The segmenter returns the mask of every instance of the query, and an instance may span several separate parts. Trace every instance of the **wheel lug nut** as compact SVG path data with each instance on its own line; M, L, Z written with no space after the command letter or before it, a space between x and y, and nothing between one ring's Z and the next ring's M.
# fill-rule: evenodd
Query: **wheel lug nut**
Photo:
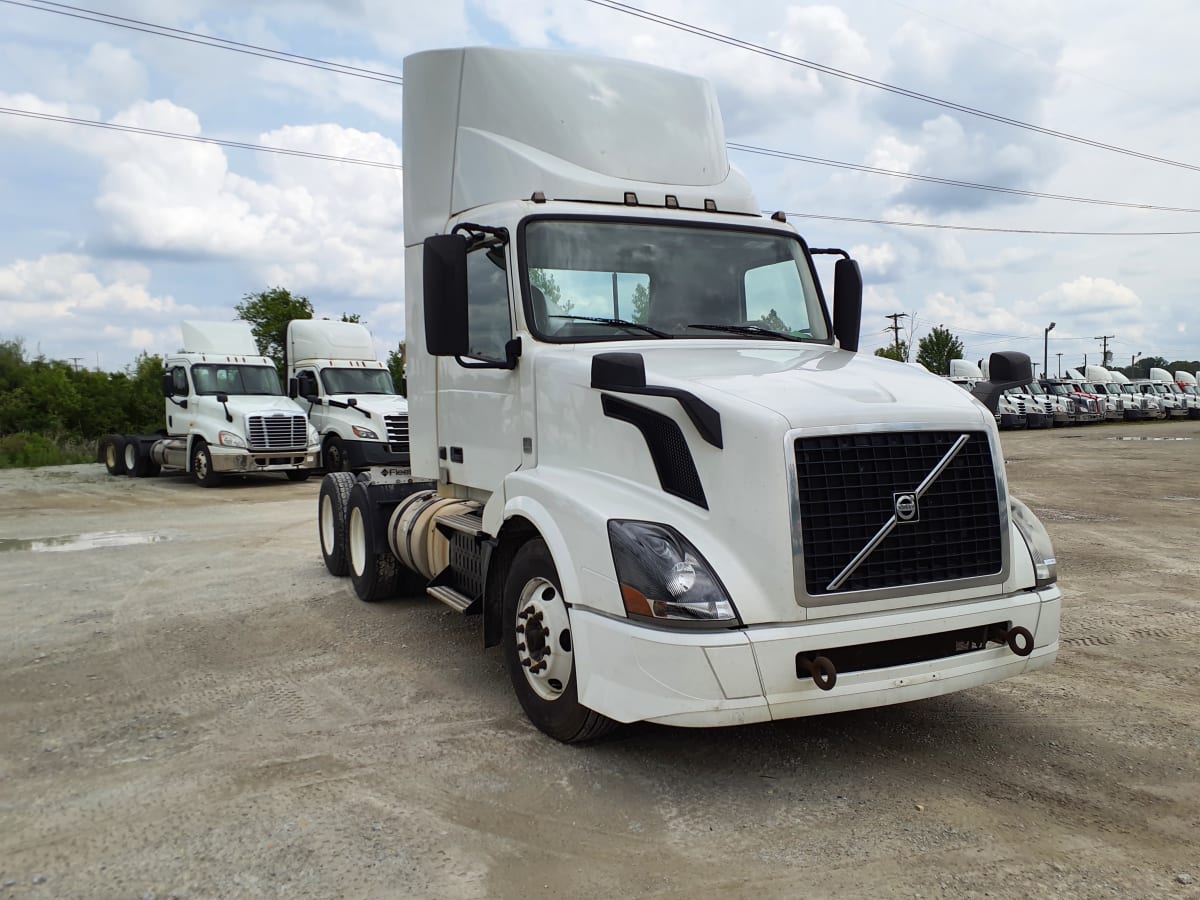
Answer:
M532 669L533 664L531 659L527 658L521 660L521 664L525 667Z
M516 633L521 634L525 633L525 626L522 624L518 624L515 629Z

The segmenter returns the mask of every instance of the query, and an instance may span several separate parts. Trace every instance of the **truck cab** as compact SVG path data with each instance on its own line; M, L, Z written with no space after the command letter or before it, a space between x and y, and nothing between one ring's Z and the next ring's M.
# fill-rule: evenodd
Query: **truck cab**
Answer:
M311 319L290 321L287 330L286 341L290 393L306 406L309 417L321 436L323 467L328 471L362 471L370 467L407 468L409 464L408 403L396 390L388 367L377 358L370 333L361 323Z

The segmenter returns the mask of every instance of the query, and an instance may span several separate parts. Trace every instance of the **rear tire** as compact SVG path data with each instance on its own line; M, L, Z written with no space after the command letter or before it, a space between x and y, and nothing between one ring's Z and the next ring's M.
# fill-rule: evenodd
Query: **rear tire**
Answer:
M102 459L109 475L118 476L126 474L124 454L124 446L125 440L123 436L115 434L110 434L101 439L101 447Z
M318 528L322 552L327 569L333 576L344 576L350 571L346 545L347 537L347 517L349 496L356 479L349 472L328 473L322 480L318 504Z
M376 547L375 525L367 491L363 489L351 490L347 508L346 525L346 550L349 572L356 595L364 602L377 602L395 597L398 592L402 566L384 541L382 548Z
M518 700L532 723L546 734L566 744L600 739L618 726L617 722L581 705L578 700L569 615L554 562L544 541L534 538L517 551L505 582L503 601L503 642L506 666Z
M202 487L209 488L218 486L222 479L221 473L216 472L213 468L211 454L205 442L201 440L196 440L191 451L191 459L192 471L195 482Z

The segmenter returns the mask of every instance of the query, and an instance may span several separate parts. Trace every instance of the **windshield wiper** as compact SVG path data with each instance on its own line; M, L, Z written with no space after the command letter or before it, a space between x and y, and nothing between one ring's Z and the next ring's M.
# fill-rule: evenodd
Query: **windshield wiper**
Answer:
M768 337L783 340L804 342L806 338L796 336L785 332L781 332L755 325L742 325L690 324L686 327L697 329L728 332L732 333Z
M644 331L661 338L672 338L674 335L644 324L617 318L605 317L596 317L566 314L567 315L552 315L548 318L557 319L567 319L588 321L611 326L638 329Z

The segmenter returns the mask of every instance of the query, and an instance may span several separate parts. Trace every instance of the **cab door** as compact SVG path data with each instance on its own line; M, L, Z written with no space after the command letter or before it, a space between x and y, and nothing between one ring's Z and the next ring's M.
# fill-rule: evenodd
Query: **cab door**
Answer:
M522 460L522 414L519 369L507 367L506 346L513 337L514 323L508 245L504 244L483 245L467 252L468 354L461 357L438 357L437 419L439 468L448 475L450 484L489 491L497 491L505 475L519 468Z

